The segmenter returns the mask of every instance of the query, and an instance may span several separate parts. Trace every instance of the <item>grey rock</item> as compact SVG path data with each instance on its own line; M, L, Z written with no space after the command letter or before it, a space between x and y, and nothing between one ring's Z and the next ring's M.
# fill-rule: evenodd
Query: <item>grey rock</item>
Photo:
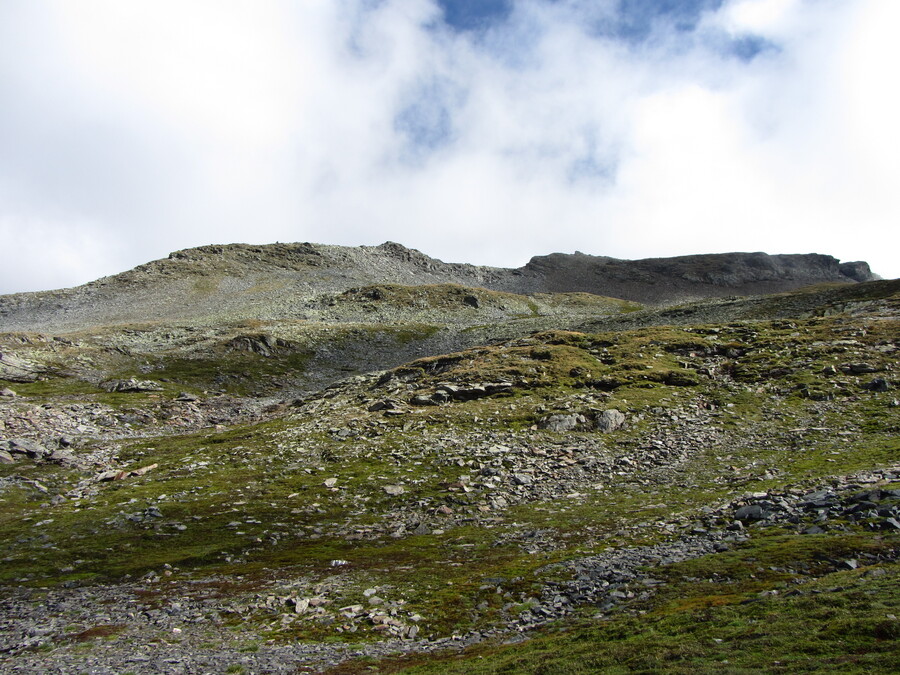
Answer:
M0 353L0 379L15 382L27 383L36 381L45 370L42 366L8 353Z
M867 363L856 363L854 364L845 364L841 369L846 372L853 374L864 374L877 372L879 369Z
M875 378L868 383L863 387L867 390L875 392L885 392L889 390L891 386L887 380L883 378Z
M119 392L120 393L134 393L152 391L160 391L164 388L159 383L148 380L139 380L135 378L130 378L123 380L110 380L101 384L101 388L111 393Z
M587 420L582 414L553 414L541 420L538 424L539 428L545 429L556 432L565 432L583 428L587 425Z
M771 513L758 504L750 504L739 508L735 512L735 518L742 522L749 522L765 520Z
M17 396L16 392L9 388L3 387L5 388L0 389L0 397L7 398L13 398Z
M49 461L64 465L73 466L79 465L79 462L76 456L70 451L63 449L55 449L46 457Z
M270 357L276 354L279 347L288 347L289 345L284 341L267 334L261 334L259 335L246 335L233 338L230 343L231 348L238 351L249 351L266 357Z
M10 439L7 443L7 448L10 453L15 454L24 454L33 459L37 459L42 458L51 452L37 442L26 439Z
M622 427L625 423L626 419L625 415L616 409L609 409L600 414L597 418L596 423L597 428L603 432L609 432L614 431Z

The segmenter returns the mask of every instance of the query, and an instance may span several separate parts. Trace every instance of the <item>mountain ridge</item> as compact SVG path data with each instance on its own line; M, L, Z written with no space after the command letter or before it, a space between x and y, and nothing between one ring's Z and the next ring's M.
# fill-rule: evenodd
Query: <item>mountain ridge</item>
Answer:
M173 252L169 256L75 288L0 296L0 321L5 330L72 330L88 326L142 320L148 313L165 319L286 318L302 314L306 306L325 295L341 293L355 287L384 283L415 285L448 283L519 294L583 292L657 306L707 298L782 292L822 282L854 283L876 279L865 262L842 263L835 257L819 254L728 253L628 260L579 253L536 256L520 268L511 269L444 262L392 241L376 246L349 247L319 244L210 245Z

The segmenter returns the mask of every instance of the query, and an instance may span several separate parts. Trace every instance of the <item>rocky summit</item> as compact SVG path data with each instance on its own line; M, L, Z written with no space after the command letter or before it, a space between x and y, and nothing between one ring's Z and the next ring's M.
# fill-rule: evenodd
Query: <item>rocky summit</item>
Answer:
M820 255L722 254L630 261L580 254L539 256L517 270L444 263L397 244L354 248L308 244L205 246L76 288L0 297L0 669L5 673L619 673L894 672L900 660L900 395L900 281L875 279L867 265Z

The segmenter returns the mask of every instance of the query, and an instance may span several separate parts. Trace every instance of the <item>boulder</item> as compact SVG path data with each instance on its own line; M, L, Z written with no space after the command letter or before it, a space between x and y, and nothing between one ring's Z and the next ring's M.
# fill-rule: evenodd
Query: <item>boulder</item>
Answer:
M367 410L370 412L374 412L391 410L395 410L398 406L397 402L390 399L383 399L385 400L378 401L368 406Z
M160 391L164 388L156 382L148 380L139 380L135 378L130 378L125 380L110 380L101 384L101 388L111 393L118 392L125 393L129 393L153 391Z
M865 385L864 384L864 388L870 391L877 392L884 392L890 390L890 385L886 379L882 378L875 378Z
M6 449L12 454L21 454L26 455L30 458L35 459L43 458L51 452L37 442L26 439L11 439L6 442Z
M46 457L49 461L60 464L70 466L77 466L79 463L75 455L71 451L63 449L55 449Z
M750 504L738 508L735 512L735 517L738 521L745 522L753 522L766 519L771 514L758 504Z
M230 343L231 348L237 351L245 351L255 353L265 357L270 357L276 354L279 348L291 346L286 342L271 335L263 334L257 335L244 335L233 338Z
M624 425L626 420L625 415L616 409L609 409L600 414L596 420L596 425L599 430L603 432L609 432L614 431L620 428Z
M579 429L583 429L588 425L588 421L582 414L554 414L542 419L538 424L539 428L557 432L565 432Z
M36 381L39 377L41 373L45 372L45 368L36 364L8 353L0 353L0 379L15 382L27 383Z

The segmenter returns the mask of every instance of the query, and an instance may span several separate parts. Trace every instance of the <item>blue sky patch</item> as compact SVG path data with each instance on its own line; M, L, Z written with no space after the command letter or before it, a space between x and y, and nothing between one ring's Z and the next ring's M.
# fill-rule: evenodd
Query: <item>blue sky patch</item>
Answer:
M649 36L655 27L661 23L667 23L680 32L687 32L694 29L705 12L717 10L724 0L618 0L616 18L613 24L601 27L601 32L609 36L626 40L630 42L641 42Z
M444 13L445 21L451 28L459 31L476 30L487 27L495 23L505 20L512 10L513 0L437 0Z
M397 114L394 119L394 129L406 138L407 159L418 159L452 142L454 135L452 111L461 104L462 95L452 83L438 80L432 80L418 84L412 91L407 103Z
M779 49L775 44L761 37L752 35L746 35L729 40L726 50L727 53L745 62L749 62L762 52L766 52Z

